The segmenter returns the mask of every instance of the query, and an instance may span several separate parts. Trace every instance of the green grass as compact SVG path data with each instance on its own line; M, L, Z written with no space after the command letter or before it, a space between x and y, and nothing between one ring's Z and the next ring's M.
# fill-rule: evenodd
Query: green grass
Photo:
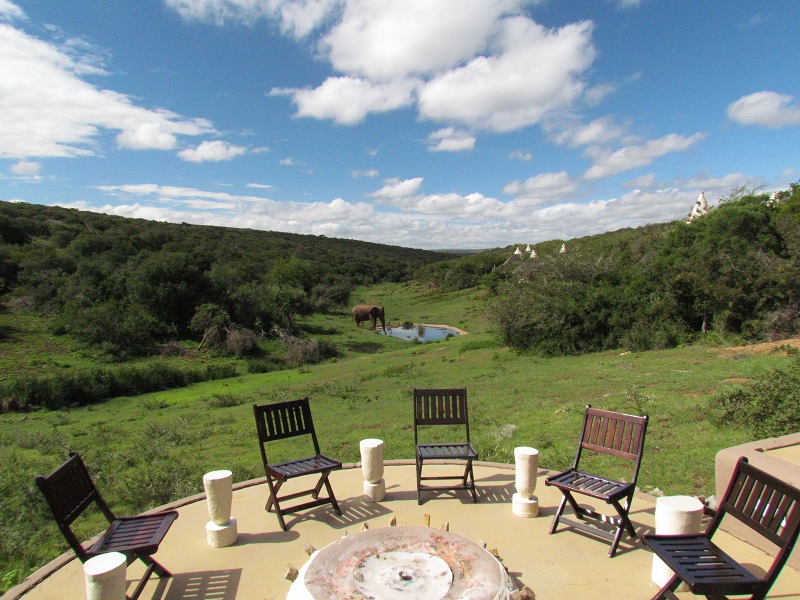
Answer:
M467 387L472 436L483 460L513 462L514 446L534 446L541 451L540 465L555 470L571 464L585 404L632 413L645 413L651 416L639 486L647 491L657 487L669 494L708 495L714 492L714 456L718 450L751 440L742 429L712 426L704 415L703 404L719 390L787 363L785 354L740 353L723 355L712 347L697 346L647 353L608 352L577 357L545 359L514 353L497 342L483 314L479 291L439 294L409 285L389 285L359 290L352 299L385 304L389 320L450 324L471 332L467 335L419 345L380 335L364 327L356 328L347 311L311 317L301 324L312 336L337 343L344 356L325 364L190 385L186 388L134 397L117 398L98 405L68 410L0 415L0 577L6 588L65 549L33 484L33 476L58 466L70 448L82 452L106 498L120 514L130 513L202 490L202 474L213 469L232 469L236 482L263 475L250 405L309 396L322 449L345 462L359 461L359 440L369 437L384 439L386 459L413 458L411 391L415 387ZM274 461L290 457L300 451L295 443L285 443L270 456ZM6 363L9 344L4 343L0 362ZM69 361L53 353L53 362Z

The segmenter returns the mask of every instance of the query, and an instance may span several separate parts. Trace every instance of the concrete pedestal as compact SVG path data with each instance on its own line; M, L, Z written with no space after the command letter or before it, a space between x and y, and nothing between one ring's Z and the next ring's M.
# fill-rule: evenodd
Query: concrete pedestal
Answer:
M365 499L371 502L378 502L384 500L386 495L385 488L385 480L383 479L384 469L384 441L377 439L365 439L360 442L361 466L364 479L363 487Z
M538 516L539 512L538 498L534 494L537 482L539 451L531 447L516 447L514 451L515 461L515 487L517 491L512 497L512 511L517 517L530 518Z
M124 554L117 552L112 552L92 557L83 564L84 571L87 600L126 600L126 575L127 559Z
M372 483L368 481L363 481L363 490L365 498L370 502L379 502L385 499L386 495L385 483L385 479L381 478L377 483Z
M231 518L226 525L218 525L212 521L208 522L205 527L207 535L207 541L210 546L217 548L230 546L236 543L238 539L238 528L236 518Z
M692 534L699 533L702 524L703 504L696 498L688 496L667 496L657 498L655 516L656 534L663 535ZM654 555L651 575L652 581L660 587L666 584L675 573L658 557ZM676 591L685 591L689 588L682 583Z
M238 540L238 529L236 519L231 518L232 496L232 472L228 470L217 470L205 474L203 480L206 496L209 515L211 519L206 525L207 539L209 545L213 547L224 547L232 545Z

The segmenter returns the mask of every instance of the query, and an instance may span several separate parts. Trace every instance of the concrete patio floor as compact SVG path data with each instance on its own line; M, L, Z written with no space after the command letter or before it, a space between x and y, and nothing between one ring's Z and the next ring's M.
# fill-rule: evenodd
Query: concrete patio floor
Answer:
M449 530L476 542L485 542L487 549L496 549L516 584L531 587L538 600L648 599L658 590L651 580L652 554L637 541L624 538L616 557L608 559L609 542L561 527L555 535L547 534L561 493L543 484L546 471L540 470L536 492L540 505L540 517L528 519L516 517L510 508L515 476L512 465L477 463L475 470L480 502L473 504L467 492L445 493L417 505L413 462L397 461L386 464L385 474L387 497L382 503L369 503L363 498L361 468L346 468L333 474L331 480L343 513L340 518L327 506L287 516L288 533L280 530L276 516L263 510L268 493L263 480L234 485L232 516L238 520L239 540L228 548L213 548L207 545L205 527L209 517L203 494L174 504L180 513L155 558L175 575L165 580L151 579L141 597L146 600L186 600L190 599L239 600L285 600L291 583L283 577L288 563L300 569L307 559L306 545L320 549L346 535L357 534L365 524L371 529L386 527L394 516L398 525L423 525L428 514L431 527L438 529L449 523ZM4 596L4 600L68 600L85 598L82 565L68 553L46 566ZM761 572L771 559L761 551L723 532L718 541L742 562ZM639 535L653 531L655 498L637 494L630 515ZM768 598L800 599L800 572L786 566ZM128 568L129 593L144 569L139 561Z

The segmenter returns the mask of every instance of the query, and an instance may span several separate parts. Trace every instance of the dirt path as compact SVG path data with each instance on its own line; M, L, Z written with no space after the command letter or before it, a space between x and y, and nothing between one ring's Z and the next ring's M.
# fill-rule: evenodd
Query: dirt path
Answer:
M773 342L767 342L755 344L751 344L742 346L718 348L717 350L720 356L726 356L743 353L761 354L770 353L781 347L785 347L800 348L800 337L796 337Z

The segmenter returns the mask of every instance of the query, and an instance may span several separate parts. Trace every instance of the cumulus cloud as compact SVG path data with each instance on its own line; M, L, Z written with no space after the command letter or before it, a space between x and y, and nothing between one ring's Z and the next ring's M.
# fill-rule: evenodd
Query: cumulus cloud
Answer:
M214 162L230 160L247 152L246 148L239 146L234 146L227 142L218 140L212 141L204 141L195 148L190 148L179 151L178 156L183 160L197 163L206 162Z
M727 115L729 119L743 125L756 125L771 128L781 128L800 124L800 106L797 102L795 97L770 91L762 91L742 97L728 106Z
M81 77L102 74L96 53L82 53L86 45L67 40L59 45L38 39L8 25L0 23L0 112L0 158L59 157L89 156L97 154L98 139L104 131L118 131L117 142L119 146L134 149L173 149L176 135L196 136L213 132L212 124L202 119L187 119L166 110L154 110L136 106L128 96L87 83Z
M503 188L503 193L520 198L525 198L530 202L538 204L552 203L570 196L578 188L575 180L565 171L542 173L523 181L512 181Z
M297 116L331 120L344 125L351 125L362 122L368 114L394 110L411 104L413 97L412 93L416 84L412 81L402 81L387 83L373 83L362 78L346 77L330 77L318 87L314 89L274 88L270 91L270 95L288 95L297 107Z
M587 179L596 179L611 176L621 172L649 165L657 158L669 153L683 151L705 138L707 134L697 133L688 137L675 134L669 134L660 138L642 143L624 147L615 151L597 146L593 146L586 149L585 154L592 159L593 164L582 176Z
M340 17L319 42L322 55L339 74L328 78L315 88L272 88L270 95L288 95L297 108L297 116L331 120L344 125L360 124L369 113L385 112L415 106L421 118L478 130L511 131L538 123L545 115L570 108L580 98L596 103L611 89L606 86L588 89L584 80L597 54L592 41L593 24L587 21L549 30L522 14L522 8L532 0L439 0L433 3L428 0L343 0L344 8ZM432 147L437 150L464 150L465 137L458 142L447 140Z
M399 178L391 178L384 181L385 185L380 189L367 195L367 197L385 199L392 199L406 197L416 194L423 182L423 178L419 177L401 181Z
M549 124L546 128L551 131L551 137L556 143L570 147L575 148L591 145L605 145L621 138L626 135L626 128L615 123L613 117L606 116L594 120L585 125L574 123Z
M427 0L348 0L341 22L335 25L322 41L322 48L334 68L341 72L366 77L376 81L388 81L437 73L470 58L484 49L499 19L505 14L519 10L524 2L517 0L438 0L434 2Z
M39 179L41 168L40 163L32 161L19 161L11 166L10 171L14 174L21 177L31 179Z
M332 11L339 5L339 0L264 0L260 1L246 0L165 0L166 5L174 10L184 19L200 21L222 26L227 23L239 23L252 26L261 19L272 19L278 22L283 32L298 38L304 37L329 18Z
M707 199L712 203L730 190L710 191L709 184L724 187L743 178L747 184L753 182L738 172L717 178L698 177L659 189L633 190L621 196L583 202L565 202L539 207L522 197L505 202L477 193L462 195L450 193L418 194L423 180L387 180L374 203L350 202L340 198L325 202L279 202L263 197L148 183L98 187L103 191L118 198L119 202L98 207L80 203L61 205L139 218L326 235L420 248L465 247L483 248L504 246L522 240L532 243L550 239L567 239L651 223L683 219L694 204L699 189L705 189ZM528 185L531 191L556 193L569 185L569 178L560 173L551 173L532 180Z
M428 137L429 150L433 152L438 152L442 151L453 152L470 150L474 149L476 138L471 132L457 130L453 128L444 128L431 133Z
M583 91L584 85L579 76L591 66L595 56L591 40L592 24L588 22L568 25L556 30L549 30L525 18L511 18L503 21L498 42L499 51L497 55L477 57L463 66L438 75L423 85L419 92L419 110L422 118L460 122L472 127L502 132L515 130L538 123L547 113L569 107Z

